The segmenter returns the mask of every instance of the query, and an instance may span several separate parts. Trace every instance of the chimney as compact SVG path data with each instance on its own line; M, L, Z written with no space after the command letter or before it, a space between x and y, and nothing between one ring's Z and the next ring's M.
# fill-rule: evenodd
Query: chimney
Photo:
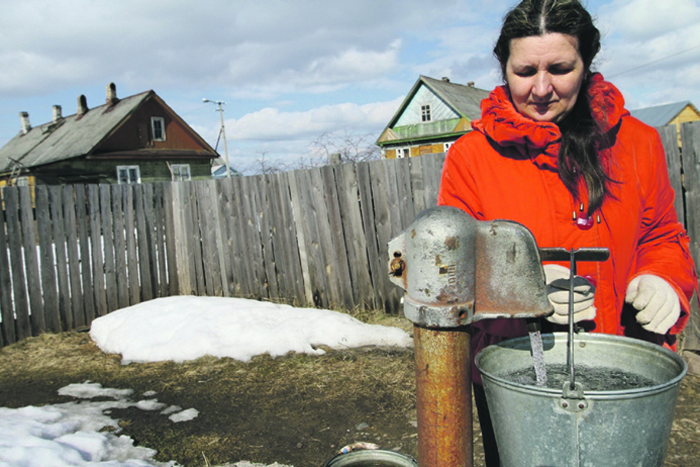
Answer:
M26 134L31 130L31 126L28 112L24 111L19 113L21 124L21 128L22 134Z
M467 86L472 87L472 88L475 87L475 82L473 81L469 81L467 84Z
M62 114L62 107L59 105L53 105L53 123L57 123L61 121L63 119Z
M116 85L113 83L109 83L106 88L106 103L110 106L114 105L120 101L117 97L116 89Z
M85 95L80 95L78 98L78 102L77 115L78 119L88 112L87 100Z
M447 77L442 77L442 81L448 83L450 82L450 79Z

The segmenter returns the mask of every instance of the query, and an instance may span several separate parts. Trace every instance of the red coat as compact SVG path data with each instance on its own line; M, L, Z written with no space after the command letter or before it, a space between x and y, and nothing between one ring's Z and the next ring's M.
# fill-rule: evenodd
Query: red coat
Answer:
M689 317L689 300L697 284L695 267L689 252L689 239L677 218L674 206L674 192L670 185L664 152L658 132L629 115L624 108L624 101L619 91L596 74L588 90L593 114L606 130L616 133L612 147L600 153L610 176L619 183L610 185L611 194L591 217L594 224L588 229L580 228L573 216L586 219L587 201L585 186L580 189L580 200L575 200L561 181L556 170L560 133L554 123L538 123L516 112L504 87L497 88L482 103L482 119L472 122L474 130L460 138L449 150L443 171L438 204L459 207L478 220L508 219L521 223L532 231L539 247L561 247L565 248L608 247L611 255L605 263L582 262L577 264L578 274L589 277L596 285L595 304L597 311L593 332L632 336L673 348L676 334L682 330ZM624 302L627 284L639 274L654 274L668 281L680 296L682 315L666 336L646 332L634 319L635 310ZM507 338L528 335L523 320L481 320L472 325L472 358L481 348ZM475 382L481 383L479 372L473 372Z

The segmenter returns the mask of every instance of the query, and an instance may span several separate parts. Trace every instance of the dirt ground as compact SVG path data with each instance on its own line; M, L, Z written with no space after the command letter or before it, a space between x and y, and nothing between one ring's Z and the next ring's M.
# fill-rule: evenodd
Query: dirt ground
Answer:
M342 446L363 440L416 457L416 437L415 388L412 351L380 348L329 351L323 356L290 355L274 359L261 355L246 364L228 359L205 358L180 364L173 362L121 365L119 356L103 354L85 331L55 335L46 334L0 349L0 406L13 408L67 402L73 398L58 395L57 390L71 383L95 382L109 388L134 389L134 400L147 391L155 391L158 402L199 410L199 417L187 422L173 423L163 414L136 409L113 410L111 416L120 420L121 432L136 440L136 444L158 450L158 461L174 460L185 466L225 465L243 460L268 464L276 462L297 467L322 467ZM683 381L665 467L679 466L690 467L700 464L700 377L688 376ZM483 466L483 456L475 420L475 466ZM396 317L393 324L407 327Z

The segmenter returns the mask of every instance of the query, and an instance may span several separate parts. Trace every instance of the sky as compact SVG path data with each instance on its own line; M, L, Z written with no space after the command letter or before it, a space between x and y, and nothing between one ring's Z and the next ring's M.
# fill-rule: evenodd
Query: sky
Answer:
M274 357L292 352L321 355L324 351L315 347L322 345L337 349L376 345L407 348L412 346L412 340L408 333L396 327L365 324L347 315L330 310L302 308L237 298L180 296L156 299L116 311L92 321L90 337L106 353L121 353L123 364L172 360L180 363L206 355L249 361L254 355L269 354ZM155 451L145 446L134 446L134 440L119 433L118 420L109 416L111 409L135 407L142 410L157 411L175 423L185 423L197 417L199 413L196 407L169 406L158 401L157 392L150 390L139 394L130 389L105 388L98 382L76 382L58 390L59 394L68 398L66 403L18 408L0 407L0 467L66 467L81 466L99 467L176 466L175 462L161 463L154 460ZM223 467L266 467L261 464L240 461ZM275 463L267 467L288 467ZM308 326L309 320L314 322L313 330ZM100 430L109 426L114 430ZM91 401L98 396L100 401Z
M122 0L115 2L92 0L0 0L0 146L20 132L19 112L27 111L34 127L52 120L52 105L61 105L65 116L76 114L78 95L85 94L89 108L104 104L106 86L113 81L121 98L152 89L214 148L221 128L216 105L201 100L224 101L225 132L231 166L249 174L261 162L286 164L315 155L319 137L361 135L375 142L420 75L462 83L473 81L477 87L490 90L502 81L491 53L504 13L517 3L513 0L293 0L148 0ZM629 109L682 101L700 104L700 0L583 0L603 35L603 48L594 66L622 90ZM224 155L223 141L216 148Z

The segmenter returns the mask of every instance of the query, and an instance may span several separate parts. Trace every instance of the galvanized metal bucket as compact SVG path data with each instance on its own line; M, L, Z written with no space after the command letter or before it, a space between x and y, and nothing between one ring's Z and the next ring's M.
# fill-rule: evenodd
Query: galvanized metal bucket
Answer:
M476 364L481 373L503 467L592 467L611 466L658 467L663 466L681 380L687 372L687 364L680 356L659 346L635 339L608 335L583 333L574 336L575 364L596 368L614 368L650 379L655 384L635 389L606 391L552 389L512 382L503 376L532 366L530 339L526 337L506 341L483 349L476 357ZM567 333L543 335L545 364L567 365Z
M416 460L409 456L394 451L377 449L378 450L370 449L366 450L359 450L337 455L322 467L418 467Z

